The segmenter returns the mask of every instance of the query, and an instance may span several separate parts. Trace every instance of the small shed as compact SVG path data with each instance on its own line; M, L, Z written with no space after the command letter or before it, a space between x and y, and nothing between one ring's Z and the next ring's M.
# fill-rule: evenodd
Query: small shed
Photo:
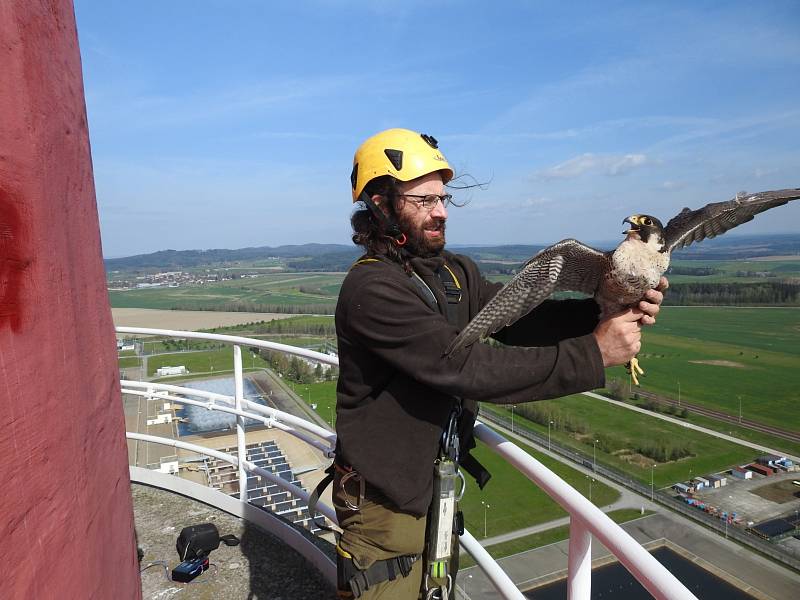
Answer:
M690 493L691 490L689 486L683 483L677 483L672 486L675 490L679 492L679 493L686 494Z
M732 477L739 479L752 479L753 472L741 467L736 467L731 470Z

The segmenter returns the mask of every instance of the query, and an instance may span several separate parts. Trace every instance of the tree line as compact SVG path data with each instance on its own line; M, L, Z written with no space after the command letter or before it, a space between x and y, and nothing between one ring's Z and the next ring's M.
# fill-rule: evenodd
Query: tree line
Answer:
M319 362L313 367L306 361L296 356L289 357L284 353L261 348L251 347L250 351L258 354L271 368L285 379L301 384L308 384L321 381L331 381L338 378L338 368L332 366L327 370Z
M780 282L772 282L767 281L754 283L708 283L696 282L671 284L664 300L664 305L759 305L784 306L800 304L800 283Z
M174 310L202 310L228 312L261 312L287 314L318 314L327 315L335 313L336 303L305 304L267 304L237 301L216 304L212 306L199 306L193 303L179 303L175 305Z

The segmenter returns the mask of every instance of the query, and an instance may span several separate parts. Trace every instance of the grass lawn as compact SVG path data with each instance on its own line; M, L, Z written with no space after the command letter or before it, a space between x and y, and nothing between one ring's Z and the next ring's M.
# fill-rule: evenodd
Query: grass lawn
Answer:
M758 444L783 452L799 456L800 454L800 444L780 438L728 423L721 422L710 418L699 415L690 414L685 420L696 425L724 433L743 440Z
M310 405L315 404L317 413L327 422L333 426L336 419L336 381L327 381L325 382L306 384L294 384L295 393ZM291 382L286 382L291 386Z
M119 358L119 368L123 369L135 367L141 367L141 362L139 357L133 356L128 356Z
M596 453L597 464L604 464L626 473L645 484L650 484L652 460L642 457L641 462L630 462L615 455L604 452L599 445L595 448L593 441L599 435L615 438L631 445L647 441L679 439L687 442L694 456L675 461L658 464L652 471L655 488L664 487L693 476L711 473L752 460L759 452L729 442L664 421L621 408L581 395L577 395L555 400L537 402L542 409L552 406L553 412L566 411L571 415L591 425L591 431L578 439L565 431L558 430L556 425L550 429L553 442L576 450L591 458ZM515 417L515 427L526 428L546 436L547 427L523 418L517 410ZM493 411L510 418L510 409L483 404L482 410Z
M569 525L556 527L540 532L505 542L488 546L487 551L495 560L565 540L569 538ZM640 510L634 509L617 509L606 514L616 523L623 523L652 514L652 511L646 511L643 516ZM460 568L466 568L475 564L471 556L463 552L460 559Z
M800 308L747 308L665 307L659 316L659 324L644 331L643 350L639 357L646 374L641 379L641 389L677 398L679 381L682 400L703 405L734 415L738 414L740 398L744 418L796 431L800 430L800 368ZM622 367L608 370L608 376L629 380Z
M153 376L158 368L166 366L185 366L190 373L196 375L200 373L219 373L233 370L233 352L230 346L222 349L196 352L183 352L154 355L148 358L148 375ZM265 368L268 364L258 355L254 356L248 352L242 352L243 368Z
M467 475L467 489L461 504L466 526L476 537L484 537L484 507L482 501L490 507L486 510L486 534L491 536L531 526L565 516L566 512L544 492L481 442L477 442L479 446L472 452L493 476L484 489L480 490L472 478ZM588 498L590 482L593 502L599 506L611 504L620 497L617 491L597 481L591 483L588 477L572 468L524 445L519 446Z

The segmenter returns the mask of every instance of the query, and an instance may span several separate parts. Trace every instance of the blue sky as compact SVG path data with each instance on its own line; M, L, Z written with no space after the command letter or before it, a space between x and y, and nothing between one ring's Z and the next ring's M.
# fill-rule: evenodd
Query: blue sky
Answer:
M586 241L617 239L623 217L642 211L667 220L681 209L732 198L736 193L800 186L800 4L796 2L580 2L448 1L301 1L143 0L138 2L75 0L104 252L109 258L166 249L232 248L317 242L349 244L350 174L353 152L364 138L387 127L405 127L433 134L456 171L490 185L456 195L470 204L450 211L447 241L452 244L546 243L573 236ZM794 232L800 230L800 201L761 216L735 233Z

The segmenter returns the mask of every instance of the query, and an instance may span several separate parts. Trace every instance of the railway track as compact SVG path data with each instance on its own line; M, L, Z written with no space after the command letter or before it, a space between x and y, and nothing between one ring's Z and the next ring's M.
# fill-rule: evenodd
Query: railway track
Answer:
M638 395L642 398L654 401L663 405L668 405L682 409L685 408L688 412L705 416L718 420L784 439L796 443L800 443L800 432L793 431L777 428L747 419L740 419L738 416L711 409L704 406L685 402L678 403L675 399L649 392L641 391L637 391Z

